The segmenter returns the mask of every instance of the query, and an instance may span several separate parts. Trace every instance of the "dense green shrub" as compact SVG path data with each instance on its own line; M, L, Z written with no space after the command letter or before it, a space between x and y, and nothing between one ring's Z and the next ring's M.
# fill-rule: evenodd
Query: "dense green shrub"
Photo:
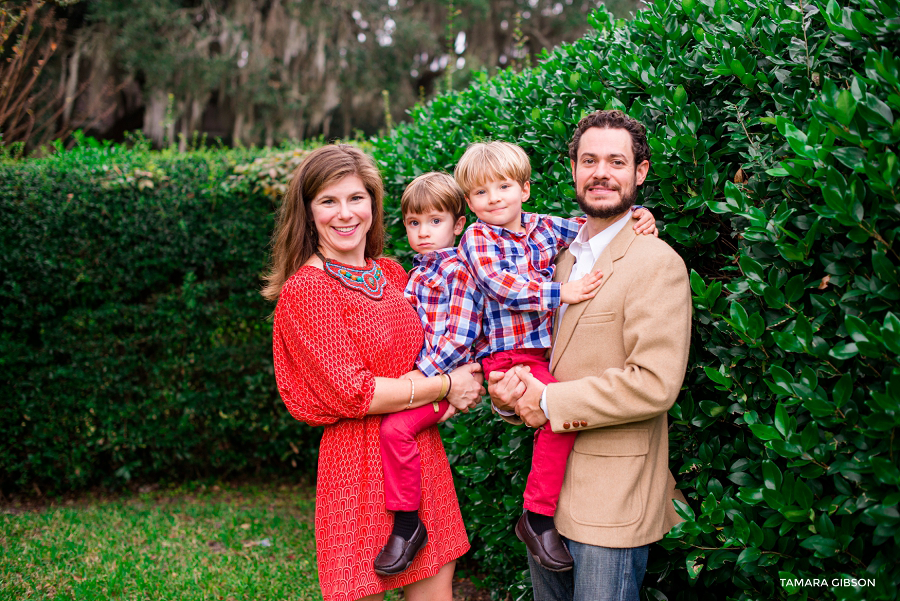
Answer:
M236 162L249 162L258 154L245 151L200 151L183 155L147 152L91 143L46 159L0 164L0 369L3 390L0 406L0 485L6 492L23 489L56 492L98 484L116 486L135 478L140 481L229 476L276 469L289 473L297 466L304 475L313 473L319 431L299 424L286 413L276 390L272 364L270 306L258 293L273 224L273 201L251 189L250 181L228 179Z
M852 0L815 3L751 0L659 0L629 23L616 23L603 10L592 17L596 32L546 55L539 68L518 74L507 72L413 110L413 121L374 143L392 199L413 176L432 169L451 170L469 142L488 137L516 141L530 153L533 165L532 210L566 214L575 209L565 144L580 116L599 108L622 108L649 126L653 159L643 198L663 223L662 234L689 263L695 310L692 354L683 392L671 412L671 466L690 502L678 509L687 520L652 551L647 593L654 599L709 599L895 598L900 584L900 439L900 335L897 238L900 122L900 21L897 0ZM520 448L528 434L495 421L484 412L455 419L447 441L476 557L494 587L523 586L524 550L510 528L519 510L528 452ZM875 579L874 587L793 586L782 578ZM395 209L391 229L398 254L404 251Z

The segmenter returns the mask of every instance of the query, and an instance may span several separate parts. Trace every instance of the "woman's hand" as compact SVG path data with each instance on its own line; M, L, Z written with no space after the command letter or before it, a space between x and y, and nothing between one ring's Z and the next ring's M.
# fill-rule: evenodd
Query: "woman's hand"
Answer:
M480 402L481 398L486 392L483 386L484 379L481 366L477 363L469 363L451 371L448 375L451 379L451 388L446 398L451 405L461 412L466 413Z

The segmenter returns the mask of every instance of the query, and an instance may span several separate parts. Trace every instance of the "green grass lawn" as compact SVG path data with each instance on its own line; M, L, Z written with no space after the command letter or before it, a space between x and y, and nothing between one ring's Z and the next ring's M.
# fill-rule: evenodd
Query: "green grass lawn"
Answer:
M188 600L320 600L315 562L313 489L305 487L238 485L140 494L116 499L85 499L31 510L5 506L0 517L0 600L84 599L91 600L183 599Z
M294 601L321 600L316 570L314 528L314 488L309 486L243 485L189 485L176 489L110 498L87 497L39 506L0 505L0 600L43 600L126 601L137 600ZM454 599L461 601L483 601L490 598L488 591L478 589L458 572L454 585ZM385 601L402 599L400 592L390 591Z

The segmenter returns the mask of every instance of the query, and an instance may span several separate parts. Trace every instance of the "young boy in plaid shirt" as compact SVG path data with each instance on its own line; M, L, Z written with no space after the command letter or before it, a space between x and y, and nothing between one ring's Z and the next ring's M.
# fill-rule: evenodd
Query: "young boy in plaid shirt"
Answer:
M442 173L427 173L416 178L405 190L401 199L401 210L410 246L416 253L405 291L406 298L416 307L424 329L424 346L416 362L417 370L427 377L447 374L456 368L474 360L473 343L477 351L487 346L481 334L483 298L465 266L457 259L456 238L465 226L465 197L452 177ZM388 541L375 560L374 572L385 576L399 573L407 569L418 551L428 540L418 514L421 492L420 460L415 438L418 433L455 413L446 399L429 405L383 416L381 424L381 450L387 511L394 511L394 526ZM446 394L452 384L448 374Z
M459 243L459 258L465 262L484 297L483 331L490 348L479 355L485 373L507 370L518 364L529 365L532 375L545 384L556 381L550 373L546 352L551 346L551 327L553 311L561 305L580 302L594 297L602 275L598 272L564 284L552 282L555 257L576 238L584 218L570 219L524 212L521 205L529 198L531 169L528 157L521 148L509 143L496 141L471 145L458 162L454 175L478 221L468 228ZM568 456L575 441L575 433L555 433L547 427L535 431L532 464L524 494L524 511L514 530L541 566L553 571L571 570L574 563L553 522ZM653 234L655 221L649 211L639 208L632 216L639 221L634 229Z

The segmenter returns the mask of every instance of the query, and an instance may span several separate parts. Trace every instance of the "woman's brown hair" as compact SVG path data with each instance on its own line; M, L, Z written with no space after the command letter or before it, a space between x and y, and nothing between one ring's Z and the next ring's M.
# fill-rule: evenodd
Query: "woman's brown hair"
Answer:
M343 144L333 144L316 149L295 170L284 198L276 216L276 223L272 241L272 255L262 294L268 300L276 301L286 280L298 270L316 251L319 243L317 231L311 213L310 203L322 190L348 176L354 175L360 178L372 200L372 224L366 236L365 258L377 258L382 254L384 241L383 206L384 187L380 174L373 160L356 147Z

